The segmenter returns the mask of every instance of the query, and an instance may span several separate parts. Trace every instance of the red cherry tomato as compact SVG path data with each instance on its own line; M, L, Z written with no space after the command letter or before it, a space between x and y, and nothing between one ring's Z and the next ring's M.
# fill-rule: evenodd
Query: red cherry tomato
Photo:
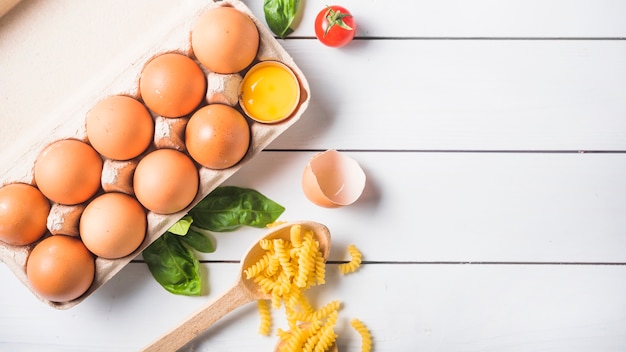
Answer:
M356 30L356 25L353 17L349 11L343 7L335 5L329 6L318 13L315 22L315 30L317 38L324 44L331 47L340 47L349 43L354 37Z

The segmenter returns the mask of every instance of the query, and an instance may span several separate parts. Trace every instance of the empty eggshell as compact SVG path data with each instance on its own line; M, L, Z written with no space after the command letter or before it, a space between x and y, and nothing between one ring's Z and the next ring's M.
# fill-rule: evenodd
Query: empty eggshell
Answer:
M328 208L334 208L351 204L355 202L361 195L365 187L366 177L364 172L358 163L353 159L335 150L328 150L313 156L305 168L302 178L302 186L305 196L316 205Z

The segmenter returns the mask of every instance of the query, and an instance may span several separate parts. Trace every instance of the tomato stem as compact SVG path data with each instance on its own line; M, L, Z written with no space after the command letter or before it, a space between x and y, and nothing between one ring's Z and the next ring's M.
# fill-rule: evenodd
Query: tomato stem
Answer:
M352 32L353 28L346 24L343 19L347 17L352 17L352 15L347 13L343 13L339 10L336 11L327 5L328 9L325 15L328 25L325 30L323 37L325 38L328 33L332 27L336 26Z

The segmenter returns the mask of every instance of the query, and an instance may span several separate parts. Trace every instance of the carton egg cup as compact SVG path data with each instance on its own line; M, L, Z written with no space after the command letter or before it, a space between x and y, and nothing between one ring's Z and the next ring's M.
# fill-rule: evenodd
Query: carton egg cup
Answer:
M148 226L145 240L136 251L125 257L113 260L97 257L95 278L90 288L79 298L66 302L53 302L42 298L34 291L26 276L26 264L29 253L37 243L25 246L13 246L0 241L0 258L12 271L21 282L26 286L42 301L57 309L67 309L81 302L111 278L191 209L197 203L242 167L276 138L299 119L309 104L310 92L306 79L287 52L283 49L263 23L254 16L247 6L237 0L224 0L217 2L210 1L188 14L167 32L153 41L145 43L145 50L134 58L130 67L120 67L119 73L106 81L103 85L69 101L55 113L45 117L42 128L22 136L20 148L4 156L5 162L0 164L0 186L17 182L34 184L33 167L39 152L53 142L63 139L77 139L86 142L85 119L86 115L96 102L108 96L121 94L139 98L138 85L140 74L145 64L154 57L167 52L178 52L189 56L195 60L191 50L190 33L198 17L207 10L219 6L231 6L248 15L257 26L260 38L259 49L255 60L249 67L260 61L273 60L286 64L297 76L300 87L300 101L295 111L287 120L274 124L263 124L247 118L251 133L250 147L243 159L235 166L222 170L213 170L198 166L200 185L195 199L187 208L174 214L162 215L147 211ZM149 149L136 159L129 161L104 160L102 175L102 189L98 194L109 191L132 193L132 174L139 159L150 151L162 148L176 149L185 152L184 141L184 128L187 118L166 119L152 113L155 123L154 141ZM237 84L245 73L222 75L209 71L200 64L207 77L207 94L204 103L224 103L239 109ZM67 206L52 203L52 209L48 219L48 233L44 237L61 233L77 236L79 215L86 204Z

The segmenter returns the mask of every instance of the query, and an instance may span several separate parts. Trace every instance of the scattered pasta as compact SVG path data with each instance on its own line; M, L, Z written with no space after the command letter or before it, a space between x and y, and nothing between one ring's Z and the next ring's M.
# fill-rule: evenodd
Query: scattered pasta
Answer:
M338 301L332 302L318 310L314 310L302 292L313 286L324 283L325 271L325 263L317 241L310 230L305 230L299 225L290 226L290 239L261 240L259 244L266 252L262 258L244 270L245 277L257 283L263 293L269 294L271 298L269 302L259 303L259 312L262 316L259 332L263 334L269 331L270 322L269 305L276 310L284 305L290 330L290 333L278 333L285 342L285 350L302 350L305 343L311 346L311 352L315 349L323 351L320 344L327 344L333 339L334 333L333 311L336 315L339 305ZM316 338L312 337L318 333L322 334ZM302 324L306 322L306 329Z
M275 221L266 225L267 228L271 228L276 227L282 225L287 222L280 220L276 220L278 221Z
M257 305L260 318L259 334L266 336L269 336L271 328L272 321L270 308L268 300L261 299L257 301Z
M351 260L349 262L341 264L338 266L341 273L345 275L346 274L351 273L355 271L360 267L362 258L362 254L361 253L354 244L350 244L347 249L350 256L351 256Z
M350 321L352 327L361 335L362 341L361 348L361 352L370 352L372 345L372 339L371 334L368 328L364 324L364 323L359 320L355 318Z
M305 229L300 225L294 225L289 228L290 233L289 240L277 239L260 241L259 246L266 251L263 257L244 270L245 277L258 284L262 292L270 296L270 300L258 300L258 308L260 319L259 333L268 336L271 328L271 314L270 307L274 309L284 308L287 318L288 330L278 329L276 334L280 340L279 351L304 352L324 352L336 343L337 335L335 331L341 302L337 300L330 302L316 310L307 299L304 292L311 287L325 283L325 260L311 230ZM361 262L361 254L354 245L350 245L347 250L351 256L350 262L339 265L341 272L345 274L357 270ZM362 336L362 351L371 351L371 335L362 323L354 318L353 325Z

